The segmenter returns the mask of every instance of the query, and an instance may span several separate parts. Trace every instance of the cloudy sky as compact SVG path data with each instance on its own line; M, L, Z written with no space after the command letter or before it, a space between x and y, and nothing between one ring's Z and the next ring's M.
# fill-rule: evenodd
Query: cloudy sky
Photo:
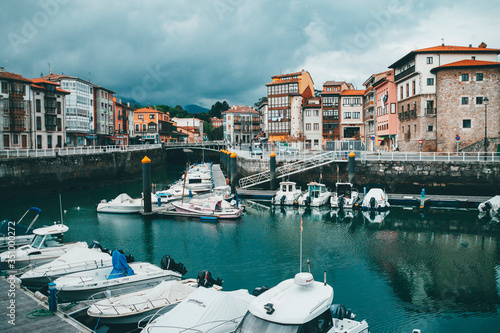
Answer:
M478 46L483 40L489 47L500 48L500 3L493 0L444 0L440 1L420 0L341 1L327 0L140 0L89 0L81 1L59 0L0 0L0 45L0 66L29 78L36 78L51 71L82 78L117 92L120 97L132 98L141 103L178 105L197 104L208 108L217 100L227 100L229 104L253 105L259 98L266 95L265 84L271 81L271 75L308 70L318 90L326 80L346 80L359 88L370 74L386 70L389 65L412 50L442 44Z

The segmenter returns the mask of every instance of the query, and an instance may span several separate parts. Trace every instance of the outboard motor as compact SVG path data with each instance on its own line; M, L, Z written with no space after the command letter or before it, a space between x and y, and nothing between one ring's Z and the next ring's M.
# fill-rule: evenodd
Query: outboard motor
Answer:
M258 296L268 290L270 289L266 286L261 286L263 287L257 287L253 290L252 295L254 296Z
M311 204L312 200L310 194L306 199L305 203L308 208Z
M282 196L280 202L281 205L284 205L286 198L286 196Z
M483 212L489 212L492 208L492 204L488 201L487 200L484 204L484 207L482 209Z
M102 246L98 241L94 240L92 240L88 246L89 250L90 249L96 248L101 250L101 251L103 250Z
M339 209L343 209L344 202L344 198L342 194L341 196L338 197L338 205Z
M369 202L370 206L371 209L375 209L376 207L376 199L373 197L371 197Z
M334 304L330 307L331 315L332 313L332 318L341 320L345 318L346 318L347 311L344 305L340 304Z
M160 267L164 270L171 270L180 273L181 275L185 275L187 273L187 269L181 262L177 263L169 255L165 255L162 259L160 265Z
M211 275L210 271L205 270L201 271L200 271L197 277L197 280L198 286L208 287L207 288L211 287L215 284L216 285L222 286L223 282L222 278L217 278L217 280L214 280Z

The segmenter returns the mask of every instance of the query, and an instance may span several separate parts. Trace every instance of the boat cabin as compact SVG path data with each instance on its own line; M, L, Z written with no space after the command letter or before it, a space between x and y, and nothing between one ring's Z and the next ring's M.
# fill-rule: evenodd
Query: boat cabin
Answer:
M56 224L48 227L39 228L34 230L35 236L30 245L34 248L38 249L52 247L58 247L63 245L62 241L64 233L69 230L68 226L60 224Z
M286 182L280 182L280 191L284 193L290 192L289 193L296 191L296 184L297 183L288 181Z
M318 198L322 195L321 194L328 192L327 191L326 185L315 182L312 182L308 184L308 192L311 198Z
M336 191L338 196L342 196L351 197L351 193L353 185L350 183L337 183L336 186Z

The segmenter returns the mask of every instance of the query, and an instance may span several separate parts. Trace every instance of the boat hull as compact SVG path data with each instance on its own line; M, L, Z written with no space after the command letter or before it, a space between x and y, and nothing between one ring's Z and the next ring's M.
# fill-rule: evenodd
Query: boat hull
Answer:
M221 211L221 212L209 210L204 211L192 208L187 204L177 203L172 203L172 204L177 212L185 214L189 214L195 217L206 217L222 219L235 219L240 218L242 214L241 210L237 209L233 209L229 211Z
M100 213L107 213L124 214L128 214L139 213L143 205L131 206L113 205L100 203L97 208L97 212Z
M155 318L168 312L174 308L178 303L161 308L153 308L150 310L127 315L115 316L111 316L103 314L94 314L86 313L91 317L100 318L100 321L104 324L113 325L117 325L136 324L144 318L147 317L152 316L156 314Z

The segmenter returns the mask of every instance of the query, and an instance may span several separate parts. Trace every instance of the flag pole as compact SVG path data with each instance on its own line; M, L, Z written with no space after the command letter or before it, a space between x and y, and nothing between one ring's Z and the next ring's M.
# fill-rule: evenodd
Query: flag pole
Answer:
M300 224L300 230L301 228L300 237L300 260L299 271L301 274L302 270L302 246L303 230L303 226L302 219L301 217Z

